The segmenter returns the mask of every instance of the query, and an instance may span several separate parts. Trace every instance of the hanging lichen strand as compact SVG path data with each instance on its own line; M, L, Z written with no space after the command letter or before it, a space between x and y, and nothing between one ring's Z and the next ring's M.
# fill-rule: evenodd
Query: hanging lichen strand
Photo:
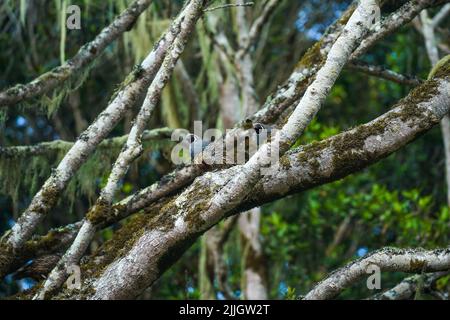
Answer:
M63 141L54 141L47 144L41 144L35 148L31 149L27 147L10 149L0 149L0 194L11 197L15 209L18 209L19 196L25 195L30 197L37 192L47 177L51 174L52 168L56 167L65 154L73 144ZM84 195L90 200L95 199L98 187L102 182L102 178L109 173L113 162L119 153L122 146L121 140L117 139L115 141L99 148L85 164L80 169L68 186L62 199L72 205L77 197ZM161 140L143 141L145 151L137 163L139 165L149 161L151 156L152 152L160 150L163 152L172 146L172 142L167 139Z
M51 4L55 7L54 24L56 29L59 33L59 58L61 65L54 68L25 84L18 84L9 88L3 88L0 92L0 108L11 106L22 108L33 108L45 113L50 116L55 112L69 93L80 88L98 59L107 48L111 47L110 53L117 53L118 45L110 46L116 39L128 31L136 29L135 24L140 15L144 12L142 21L138 23L140 33L133 41L139 48L139 61L152 45L145 34L146 18L146 10L153 0L135 1L127 6L117 4L121 1L110 1L110 6L107 5L107 22L111 22L94 39L82 46L74 56L66 60L66 43L68 38L65 22L67 16L62 8L68 5L67 1L56 0ZM83 21L89 21L98 18L99 11L89 11L90 0L83 1L87 8L83 15ZM24 25L27 11L26 1L21 1L18 22ZM88 24L82 26L88 28Z

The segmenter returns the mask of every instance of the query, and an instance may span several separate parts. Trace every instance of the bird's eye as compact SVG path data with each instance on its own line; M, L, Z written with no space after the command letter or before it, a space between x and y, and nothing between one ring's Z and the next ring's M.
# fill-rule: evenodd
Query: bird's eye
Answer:
M197 139L195 135L191 134L188 138L188 140L191 144L192 143Z

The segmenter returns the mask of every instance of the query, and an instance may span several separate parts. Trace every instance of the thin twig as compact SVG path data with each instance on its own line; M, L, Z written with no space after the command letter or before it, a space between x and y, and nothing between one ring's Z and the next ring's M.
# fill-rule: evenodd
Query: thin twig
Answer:
M253 6L254 4L254 2L246 2L248 3L240 4L226 4L210 8L204 10L204 12L210 12L216 10L229 8L236 7L246 7Z
M42 142L35 145L26 146L22 146L0 147L0 157L4 158L27 157L42 155L55 151L62 151L70 149L75 144L72 142L61 140L55 140L48 142ZM143 134L142 141L154 141L166 139L170 139L173 129L167 128L158 128L160 129L146 130ZM123 143L127 140L128 135L127 135L106 139L98 145L99 148L104 149L109 149L113 147L122 147Z
M358 60L350 62L347 66L349 68L355 70L374 76L387 80L400 84L404 85L415 86L419 85L424 81L414 76L402 74L393 71L388 69L383 66L370 65L365 62Z

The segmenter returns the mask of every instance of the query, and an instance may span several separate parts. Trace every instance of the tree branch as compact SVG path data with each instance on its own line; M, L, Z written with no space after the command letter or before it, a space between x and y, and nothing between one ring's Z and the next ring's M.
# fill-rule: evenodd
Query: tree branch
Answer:
M74 142L59 140L54 140L49 142L44 142L33 145L26 146L22 146L0 147L0 157L10 158L23 157L28 157L44 155L54 151L64 151L70 149L74 144ZM170 139L173 129L167 128L160 128L156 129L143 131L142 141L154 141ZM97 148L106 149L122 146L126 141L128 134L123 136L106 139L99 144Z
M417 1L409 1L396 11L392 13L384 19L375 27L373 32L367 38L363 40L359 47L353 54L351 60L353 60L361 56L369 50L376 42L390 34L402 26L408 23L424 9L434 6L449 2L449 0L419 0Z
M436 28L450 13L450 4L445 4L447 5L443 6L441 10L433 17L432 22L433 26Z
M49 275L42 288L35 296L36 299L44 299L46 294L60 287L66 278L67 267L78 263L94 236L97 229L96 225L90 220L90 216L97 220L97 215L105 211L110 211L119 182L125 175L133 161L143 153L141 138L149 119L160 98L163 89L169 80L179 58L183 52L189 37L195 27L197 21L203 12L205 1L201 0L193 0L185 7L185 17L181 23L180 31L165 57L163 63L148 90L147 95L130 131L125 145L114 164L105 186L102 190L100 196L93 208L89 211L77 236L72 245Z
M428 292L433 294L433 287L436 281L441 278L449 274L448 270L447 271L432 273L423 274L419 274L408 277L404 279L398 284L394 287L390 289L379 295L377 295L372 299L379 300L403 300L412 299L418 290Z
M379 267L381 271L396 272L428 272L445 271L450 269L450 248L429 251L422 249L406 249L384 248L353 262L346 266L331 273L327 278L316 285L305 297L306 300L315 300L332 299L345 289L349 287L367 276L367 270L371 265L375 265Z
M253 6L254 4L254 2L248 2L244 3L228 4L226 4L210 8L204 9L204 12L209 12L222 9L226 9L236 7L246 7Z
M106 27L90 42L81 47L75 56L70 59L61 66L55 68L39 77L27 84L19 84L7 90L0 92L0 109L17 103L23 100L39 96L59 86L76 73L80 71L96 59L110 43L117 39L121 34L131 29L139 16L152 2L152 0L138 0L133 3L113 21L110 25Z
M254 46L256 42L259 37L264 26L269 20L271 16L274 12L277 6L280 4L281 0L268 0L264 5L262 12L253 22L248 33L247 39L239 51L242 51L243 56L250 48Z
M181 22L184 18L184 10L175 20L167 32L162 36L153 49L138 68L133 71L126 80L122 88L113 99L109 105L81 135L59 164L52 174L46 181L40 190L34 197L29 206L21 216L8 234L2 238L0 245L0 253L6 261L0 267L0 276L4 274L3 266L7 266L13 254L19 250L30 237L39 223L55 204L61 192L65 189L71 178L96 148L99 143L103 141L127 111L136 103L141 100L142 93L149 85L162 63L168 49L178 35Z
M231 211L223 213L222 218L318 185L339 179L357 171L385 157L409 142L438 123L440 118L450 110L450 82L447 63L433 78L415 89L392 110L371 122L323 141L311 144L291 151L280 160L280 166L272 177L266 177L257 184L239 206ZM147 213L136 218L136 222L130 225L132 235L124 236L131 241L124 242L114 238L110 244L106 243L108 259L98 265L90 267L98 277L87 279L83 291L72 297L77 298L111 299L134 297L154 282L195 241L198 236L217 223L217 218L208 211L211 200L216 193L241 170L243 166L236 166L222 171L207 173L197 179L181 193L147 208ZM91 260L98 260L93 256Z
M382 66L377 66L368 64L360 60L351 61L347 66L349 68L355 70L374 76L397 83L402 85L415 86L419 85L424 81L414 76L410 75L406 75L397 73Z
M224 221L222 228L219 228L219 226L212 227L204 236L208 238L206 238L207 254L212 260L213 267L217 282L218 288L223 294L226 299L230 300L234 300L238 299L229 286L227 282L227 267L226 263L223 258L224 250L224 246L233 228L236 224L238 216L234 216Z

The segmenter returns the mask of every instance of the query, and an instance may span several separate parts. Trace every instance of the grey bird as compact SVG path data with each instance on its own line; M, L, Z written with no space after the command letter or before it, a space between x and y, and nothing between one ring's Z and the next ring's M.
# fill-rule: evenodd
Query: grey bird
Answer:
M265 140L269 139L271 134L272 129L271 126L259 123L254 123L253 125L253 129L254 129L257 135L256 137L257 141L257 145L259 149L260 144L265 142Z
M186 139L189 145L189 153L191 160L192 161L193 161L195 157L205 149L208 144L208 143L200 138L196 135L192 134L187 134Z

